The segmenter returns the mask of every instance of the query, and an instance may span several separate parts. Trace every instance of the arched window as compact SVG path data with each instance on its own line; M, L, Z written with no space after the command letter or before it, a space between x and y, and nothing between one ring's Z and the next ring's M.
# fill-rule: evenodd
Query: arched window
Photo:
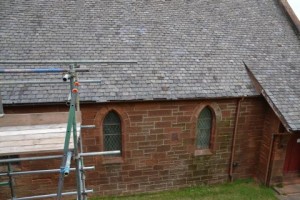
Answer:
M120 150L121 152L122 148L122 138L121 121L119 116L116 112L112 111L110 111L106 116L104 119L103 126L103 139L104 149L105 151Z
M211 140L212 124L213 116L211 111L209 107L205 107L201 112L198 117L197 124L197 131L196 142L197 148L202 149L209 149L210 147Z

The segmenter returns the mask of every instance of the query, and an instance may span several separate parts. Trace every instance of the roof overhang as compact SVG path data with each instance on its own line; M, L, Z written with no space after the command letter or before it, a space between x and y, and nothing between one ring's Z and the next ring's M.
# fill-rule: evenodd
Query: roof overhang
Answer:
M273 102L272 100L260 83L250 69L246 64L247 63L244 63L246 70L257 92L261 94L265 99L271 108L277 116L288 132L295 132L300 130L293 130L283 115L277 107Z
M280 4L284 11L287 15L289 19L293 25L296 30L297 30L298 34L300 33L300 20L298 18L290 5L287 0L279 0Z

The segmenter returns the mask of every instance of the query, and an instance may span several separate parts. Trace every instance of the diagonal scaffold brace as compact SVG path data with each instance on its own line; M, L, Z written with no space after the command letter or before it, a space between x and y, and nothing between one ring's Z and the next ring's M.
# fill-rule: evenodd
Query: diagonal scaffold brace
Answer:
M69 78L70 82L71 98L69 110L68 120L64 145L62 162L61 164L58 184L57 199L57 200L61 200L64 182L64 177L69 174L68 173L70 168L70 163L72 152L70 152L69 147L71 136L72 134L73 138L73 142L74 146L73 155L75 156L76 168L77 190L77 199L80 200L82 199L82 188L80 182L80 169L78 166L80 161L78 155L78 141L77 137L76 110L76 104L78 96L78 84L76 76L75 67L76 66L72 65L71 64L68 78Z

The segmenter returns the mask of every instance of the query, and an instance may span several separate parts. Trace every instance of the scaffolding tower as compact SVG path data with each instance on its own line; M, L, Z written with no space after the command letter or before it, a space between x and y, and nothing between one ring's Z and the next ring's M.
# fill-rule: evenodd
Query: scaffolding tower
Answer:
M63 141L63 155L37 156L33 157L9 158L0 160L0 164L7 164L7 172L3 173L0 173L0 176L7 176L8 180L5 182L0 182L0 186L9 186L12 200L20 200L39 199L55 197L59 200L64 196L71 195L76 195L78 200L87 200L87 194L94 191L86 189L85 180L85 171L94 169L94 166L84 167L83 157L88 156L111 155L120 154L120 150L99 152L83 152L81 133L80 135L81 128L91 128L95 127L94 125L80 126L80 120L81 115L80 111L79 92L79 83L100 83L100 80L83 80L79 82L77 74L79 72L87 72L90 70L86 69L80 68L79 64L114 63L118 64L123 63L128 64L137 62L135 61L107 61L91 60L80 61L76 60L70 61L59 61L48 60L44 61L0 61L0 64L10 65L11 64L30 64L34 65L51 64L69 64L69 69L56 68L20 69L0 69L0 74L9 73L65 73L61 81L19 81L15 80L11 81L2 81L0 84L52 84L69 83L70 87L69 103L69 111L64 114L67 121L67 124L54 124L49 122L49 119L57 118L58 113L40 113L30 114L31 120L27 121L25 116L20 116L19 118L23 123L27 125L27 130L23 131L21 130L24 126L18 127L17 130L13 126L9 127L13 121L18 121L14 115L14 120L6 120L2 105L1 98L0 99L0 136L8 130L13 131L16 135L29 133L29 138L33 129L37 133L45 127L42 125L48 125L47 128L52 129L61 130L61 126L65 125L63 136L60 141ZM43 173L59 173L59 177L57 189L57 193L24 197L17 197L14 187L14 176L18 176L30 174L41 174ZM14 171L13 168L12 163L24 161L41 160L48 160L50 159L61 159L61 164L59 169L49 169L29 171ZM76 191L68 192L63 192L64 179L71 171L75 171L76 175L76 183L77 187ZM75 162L75 168L70 168L72 157ZM41 124L33 122L31 121L41 121ZM44 117L46 119L41 120L40 117ZM56 147L50 150L57 150ZM0 147L0 156L1 154L1 145ZM62 144L59 143L60 149ZM38 149L42 151L46 149ZM50 115L55 115L51 118ZM15 150L16 153L20 150ZM43 133L48 132L44 130Z

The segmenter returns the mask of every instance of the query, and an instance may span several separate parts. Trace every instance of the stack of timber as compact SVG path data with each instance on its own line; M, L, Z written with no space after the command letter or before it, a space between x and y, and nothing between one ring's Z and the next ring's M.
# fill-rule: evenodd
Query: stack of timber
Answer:
M42 152L61 151L63 150L67 124L69 112L51 112L49 113L41 113L19 114L6 114L0 118L0 155L10 155L23 154L37 152ZM76 113L77 134L78 138L80 135L81 112ZM70 143L70 149L74 148L73 140L71 138Z

